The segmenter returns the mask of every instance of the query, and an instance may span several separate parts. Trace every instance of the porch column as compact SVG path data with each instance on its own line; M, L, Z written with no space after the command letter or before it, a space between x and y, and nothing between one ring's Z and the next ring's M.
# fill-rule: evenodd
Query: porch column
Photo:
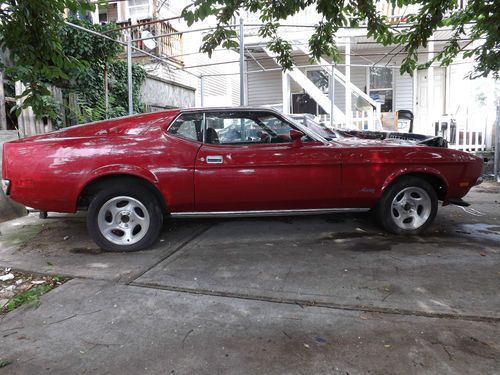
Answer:
M284 114L289 114L290 112L290 78L287 72L283 72L282 75L282 95L283 109L282 109Z
M427 110L427 116L425 126L425 133L431 131L433 132L429 134L434 134L434 130L435 113L436 113L435 109L436 107L434 101L434 69L432 65L428 67L427 82L427 104L426 102ZM434 36L430 36L428 43L428 55L427 57L429 62L434 56Z
M351 94L352 90L351 89L351 73L350 66L351 62L350 53L351 49L350 48L350 37L345 38L345 79L346 83L345 92L345 109L346 127L349 128L351 124L352 115Z

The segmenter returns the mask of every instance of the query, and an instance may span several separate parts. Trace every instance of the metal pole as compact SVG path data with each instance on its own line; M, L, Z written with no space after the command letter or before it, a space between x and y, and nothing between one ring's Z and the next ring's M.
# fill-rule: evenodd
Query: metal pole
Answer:
M500 99L497 99L497 106L495 126L495 138L494 171L494 177L496 181L496 182L500 183Z
M244 52L245 47L244 40L244 23L243 18L240 18L239 35L240 43L239 47L240 51L240 62L239 60L240 66L240 106L244 106L245 104L245 83L244 60L245 57Z
M330 79L331 81L329 86L330 90L330 98L331 104L330 111L331 109L330 118L330 128L334 128L334 113L335 106L334 102L335 96L335 66L333 63L331 66L331 75Z
M7 121L6 112L5 99L4 88L3 73L4 72L0 71L0 130L6 130L7 128Z
M107 63L105 63L104 70L104 82L105 102L105 118L108 119L109 117L109 101L108 82L108 70Z
M202 74L200 77L200 106L203 107L204 105L204 77Z
M346 126L348 129L351 125L352 113L351 94L352 96L351 81L351 59L350 52L351 54L350 43L350 37L346 37L345 54L345 77L346 82L345 95L345 108Z
M129 111L129 115L132 115L134 113L133 104L133 88L132 67L132 38L130 33L128 34L127 45L127 58L128 80L128 93Z

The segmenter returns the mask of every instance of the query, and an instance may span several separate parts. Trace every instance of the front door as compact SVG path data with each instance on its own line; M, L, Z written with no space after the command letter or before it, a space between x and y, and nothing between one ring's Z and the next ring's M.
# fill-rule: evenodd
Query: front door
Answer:
M432 103L429 103L428 78L428 69L418 70L417 73L417 86L416 107L415 122L416 128L413 132L425 134L434 134L434 126L433 122L438 121L440 116L445 113L445 98L446 76L446 72L445 68L439 67L434 67L433 80L433 96Z
M293 143L290 137L290 130L295 128L286 121L270 112L262 111L237 111L205 112L205 133L204 142L197 155L195 167L195 211L204 212L277 210L332 208L339 206L341 191L341 157L340 148L332 144L325 144L305 136L299 146Z

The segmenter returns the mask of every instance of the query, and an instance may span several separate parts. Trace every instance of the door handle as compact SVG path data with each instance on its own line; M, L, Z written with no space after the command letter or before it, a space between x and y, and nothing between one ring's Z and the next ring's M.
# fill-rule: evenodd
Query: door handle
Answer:
M222 164L223 162L223 157L221 156L207 156L206 159L207 164Z

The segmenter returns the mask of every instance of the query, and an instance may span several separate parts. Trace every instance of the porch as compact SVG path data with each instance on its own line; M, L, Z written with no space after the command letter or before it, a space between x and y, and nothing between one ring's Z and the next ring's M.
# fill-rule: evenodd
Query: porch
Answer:
M409 131L408 116L400 116L404 112L413 114L413 132L431 135L440 135L447 139L452 148L470 151L490 150L492 146L495 115L494 94L495 82L487 79L470 80L465 77L472 67L472 62L461 59L447 67L433 66L424 70L415 70L412 75L399 73L404 56L403 46L382 46L366 36L366 30L345 30L337 37L337 44L341 50L342 61L334 65L326 58L312 63L308 58L307 35L290 29L286 39L292 44L294 65L292 70L283 73L272 52L266 49L266 42L252 35L247 36L246 59L246 80L247 104L251 106L269 106L287 113L310 113L316 116L316 120L332 128L352 128L370 130ZM449 37L449 31L443 30L436 33L428 48L419 52L422 63L442 49L443 44Z

